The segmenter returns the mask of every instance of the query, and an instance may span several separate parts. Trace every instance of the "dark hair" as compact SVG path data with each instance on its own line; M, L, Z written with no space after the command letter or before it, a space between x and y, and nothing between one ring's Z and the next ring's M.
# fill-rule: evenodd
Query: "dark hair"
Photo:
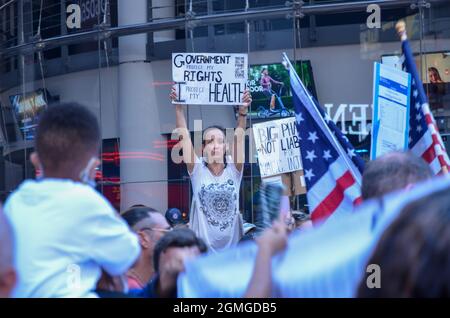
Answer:
M431 178L432 172L424 160L409 153L394 152L388 154L368 163L365 168L362 179L362 198L365 200L372 198L378 198L392 191L403 189L409 184L416 183Z
M380 267L382 280L381 288L369 289L366 285L366 279L361 280L358 290L358 297L450 297L450 198L449 194L450 188L447 189L431 194L406 206L398 217L384 232L368 264L376 264Z
M121 214L122 218L126 221L130 228L134 227L136 224L144 219L149 218L151 217L151 213L157 213L157 210L154 209L149 207L132 207Z
M36 135L36 150L38 154L44 170L48 169L52 170L59 169L68 170L73 169L82 163L91 152L97 152L100 144L100 128L96 116L90 112L87 108L75 103L66 103L48 107L43 113L38 124Z
M202 135L202 144L205 145L205 141L204 138L205 134L208 130L215 129L220 130L222 133L224 137L224 142L226 142L225 137L226 139L226 129L219 125L211 125L203 130ZM225 150L223 160L226 169L227 165L226 156L226 152ZM203 165L208 166L208 164L205 160Z
M438 78L438 80L442 81L440 74L437 68L433 67L429 67L428 70L429 71L434 72L435 74Z
M129 209L133 208L142 207L147 208L148 206L141 204L134 204L136 205L132 205Z
M183 228L179 228L171 231L164 235L158 242L155 247L153 257L153 261L155 272L158 272L159 268L159 263L160 255L170 247L192 247L197 246L201 253L207 252L207 247L203 240L197 237L193 231L189 229Z

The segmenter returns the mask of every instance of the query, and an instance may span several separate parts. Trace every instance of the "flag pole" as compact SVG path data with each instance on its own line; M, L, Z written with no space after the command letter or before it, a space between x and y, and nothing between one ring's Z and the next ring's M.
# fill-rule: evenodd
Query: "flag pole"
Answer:
M397 33L403 43L405 41L409 38L407 38L406 28L406 24L404 20L399 20L396 24L395 26ZM446 165L442 165L441 163L441 170L442 174L448 174L448 169ZM437 129L436 130L436 135L438 136L439 140L441 140L440 135ZM433 118L433 124L435 127L435 123ZM443 149L441 150L445 151L445 149Z

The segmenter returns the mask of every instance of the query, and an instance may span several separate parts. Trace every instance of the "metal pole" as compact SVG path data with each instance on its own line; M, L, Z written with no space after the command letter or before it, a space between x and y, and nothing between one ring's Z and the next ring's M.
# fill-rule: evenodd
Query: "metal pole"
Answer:
M18 41L19 45L23 45L25 42L24 19L24 0L19 0L18 5ZM26 84L25 77L25 58L24 54L20 54L18 58L19 63L18 67L19 71L21 84L22 96L25 96L25 88ZM28 178L27 177L26 146L27 148L26 141L26 133L24 130L23 134L24 154L24 179Z
M420 74L422 81L425 81L425 77L428 71L427 62L426 58L424 55L423 41L424 33L424 22L425 18L424 13L424 8L430 8L430 4L425 0L417 0L419 1L415 4L410 5L413 9L418 6L419 12L419 29L420 27L419 34L420 38L419 39L419 46L420 54L419 52L420 58ZM425 75L424 73L423 64L424 64L423 60L425 59ZM426 88L427 92L427 96L429 92L429 85L427 85Z
M249 153L250 175L250 190L251 212L251 219L250 221L253 225L255 222L255 217L253 207L254 209L254 191L253 168L253 158L250 156L253 156L251 141L249 138ZM250 52L250 21L246 20L246 27L247 49L247 54L249 58ZM252 121L251 108L252 106L250 104L250 109L247 111L250 112L249 124L251 128L252 126ZM245 12L249 10L249 0L246 0L245 8ZM246 168L245 167L245 152L244 154L244 163L242 169ZM245 138L244 140L244 148L245 146ZM244 203L244 207L245 209L245 205Z
M297 64L296 52L297 42L296 25L296 20L295 11L293 14L292 20L293 18L293 26L292 30L293 32L293 54L294 66L298 65Z
M185 3L185 16L184 20L185 36L185 48L187 52L188 50L188 41L189 35L188 26L187 15L188 11L192 9L192 7L188 9L188 4L186 0ZM189 214L189 221L191 218L191 210L192 206L193 190L190 183L191 183L189 176L188 179L188 185L189 193L188 197L189 201L188 200L189 211L188 216ZM189 106L187 106L186 109L186 116L187 120L186 122L188 133L190 134L191 132L189 128L190 123L190 119L189 114L190 114L189 110ZM195 130L194 132L194 141L195 139ZM195 152L195 144L194 146L194 154Z
M61 22L60 31L62 35L67 35L67 31L66 22L67 18L66 7L66 0L61 0L60 6L61 14ZM62 45L64 46L61 46L61 56L63 68L62 71L66 71L67 70L68 62L68 48L66 45Z
M212 50L215 48L215 38L214 40L215 32L214 27L213 25L209 25L207 35L208 33L208 48ZM213 5L212 0L207 0L207 11L208 15L212 15L213 13Z
M6 3L1 6L0 7L0 11L12 4L17 0L12 0Z

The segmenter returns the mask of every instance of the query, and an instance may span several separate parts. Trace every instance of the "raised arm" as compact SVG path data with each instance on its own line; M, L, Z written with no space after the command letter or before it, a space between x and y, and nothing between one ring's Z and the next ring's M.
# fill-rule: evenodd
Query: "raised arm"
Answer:
M287 230L281 219L275 221L273 226L265 230L261 236L257 239L258 251L256 256L254 268L252 276L244 296L246 298L269 298L272 294L272 257L286 248L287 244Z
M239 110L237 122L237 126L235 132L233 142L233 161L238 171L242 171L244 165L245 159L245 137L246 121L249 108L251 104L252 100L250 92L246 90L244 93L243 99L244 105L239 106Z
M181 104L175 104L176 120L176 126L178 133L180 136L180 142L182 147L183 153L183 161L186 165L189 173L192 173L194 168L195 162L195 153L193 145L191 139L189 130L188 130L183 108ZM170 96L171 100L173 101L177 99L176 89L173 87Z

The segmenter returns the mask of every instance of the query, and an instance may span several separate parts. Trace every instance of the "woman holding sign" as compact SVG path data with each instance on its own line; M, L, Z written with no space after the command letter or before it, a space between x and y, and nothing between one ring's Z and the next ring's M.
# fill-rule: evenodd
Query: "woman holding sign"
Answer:
M243 104L239 108L239 115L232 145L232 156L227 155L229 148L226 142L225 130L217 125L206 128L203 132L202 148L203 156L199 158L195 153L186 122L182 105L176 105L176 126L182 135L181 144L183 151L183 160L190 176L193 192L193 199L190 216L190 227L208 246L213 251L218 251L237 244L243 234L243 224L239 209L239 192L245 158L244 145L246 119L248 108L252 101L250 93L245 91L243 97ZM177 91L173 88L170 97L173 101L177 100Z

